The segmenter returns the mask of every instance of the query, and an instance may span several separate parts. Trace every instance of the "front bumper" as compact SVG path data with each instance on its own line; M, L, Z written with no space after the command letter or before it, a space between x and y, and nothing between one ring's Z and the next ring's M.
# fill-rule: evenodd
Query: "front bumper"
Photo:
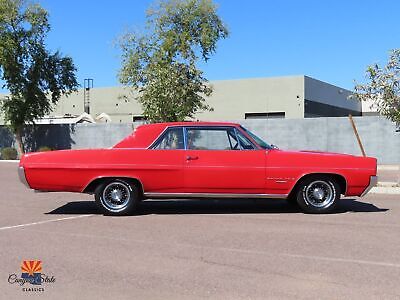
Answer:
M364 191L360 196L361 197L365 196L371 189L377 185L378 180L378 176L371 176L370 178L370 182L369 184Z
M30 187L27 181L24 168L21 166L19 166L18 171L19 180L28 188L30 188Z

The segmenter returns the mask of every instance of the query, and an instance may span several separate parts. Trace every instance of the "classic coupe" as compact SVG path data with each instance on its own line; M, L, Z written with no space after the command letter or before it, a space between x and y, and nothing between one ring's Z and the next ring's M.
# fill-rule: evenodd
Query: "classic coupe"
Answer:
M364 196L377 182L377 162L375 158L325 152L307 151L284 151L267 143L239 124L215 122L178 122L140 125L133 133L111 148L105 149L66 150L26 154L22 156L19 166L20 180L29 188L40 191L58 191L94 194L97 205L105 215L125 215L136 211L139 202L146 199L167 198L173 199L180 198L269 198L284 199L299 206L305 213L327 213L333 211L337 206L341 196Z

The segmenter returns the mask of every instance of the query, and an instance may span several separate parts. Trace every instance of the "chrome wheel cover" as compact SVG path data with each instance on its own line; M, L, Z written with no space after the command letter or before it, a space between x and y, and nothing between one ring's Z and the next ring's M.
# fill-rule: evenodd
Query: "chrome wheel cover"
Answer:
M106 186L103 190L102 197L102 203L106 209L110 211L117 212L123 210L129 204L131 196L130 189L127 185L121 182L112 182Z
M303 197L307 205L310 205L317 208L326 208L330 206L334 201L336 197L336 192L333 186L330 182L320 180L318 181L314 181L307 185L303 191Z

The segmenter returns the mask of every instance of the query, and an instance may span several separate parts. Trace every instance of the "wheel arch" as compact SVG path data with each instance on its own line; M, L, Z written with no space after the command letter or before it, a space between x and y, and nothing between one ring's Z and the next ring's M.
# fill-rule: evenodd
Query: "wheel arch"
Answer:
M347 190L347 186L348 186L346 178L342 175L337 173L332 173L326 172L328 173L321 172L317 172L315 173L310 173L304 174L300 177L297 180L290 192L288 198L294 196L298 188L298 187L302 181L310 177L324 176L331 177L337 182L340 188L340 190L341 194L345 195Z
M141 196L143 196L144 191L142 182L137 178L122 176L106 176L102 177L98 177L91 180L82 191L82 193L93 194L94 194L97 187L100 184L106 181L107 181L114 179L118 179L126 181L134 185L138 188L140 197Z

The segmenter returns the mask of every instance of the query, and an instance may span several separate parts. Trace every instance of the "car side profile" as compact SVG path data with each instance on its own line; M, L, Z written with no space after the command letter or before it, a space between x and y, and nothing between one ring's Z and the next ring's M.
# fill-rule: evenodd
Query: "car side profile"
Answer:
M297 203L305 213L327 213L333 211L337 206L341 196L364 196L377 182L377 162L375 158L325 152L307 151L284 151L270 145L239 124L215 122L178 122L141 125L129 136L110 149L65 150L37 153L28 153L21 158L19 166L19 175L22 182L30 188L38 191L71 192L94 194L97 205L104 214L113 215L125 215L135 211L139 202L151 198L268 198L285 199L292 203Z

